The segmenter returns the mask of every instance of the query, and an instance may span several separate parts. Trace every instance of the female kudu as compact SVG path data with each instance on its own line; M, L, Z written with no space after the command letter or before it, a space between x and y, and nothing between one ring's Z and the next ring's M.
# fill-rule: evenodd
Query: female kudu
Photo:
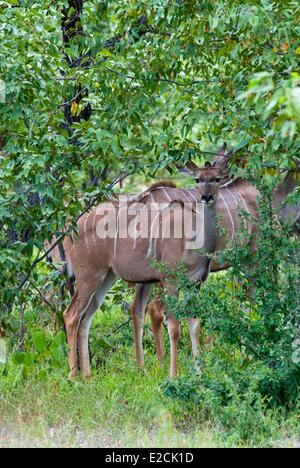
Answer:
M201 282L205 280L209 272L211 261L209 254L214 252L219 242L216 225L214 204L219 202L219 191L224 175L223 168L208 166L198 170L198 189L189 190L161 187L128 200L128 205L122 200L100 204L97 208L84 216L78 223L78 236L72 240L66 239L65 246L72 265L72 270L76 278L76 291L71 303L65 312L64 316L70 350L69 359L71 370L71 378L77 375L77 340L79 349L80 363L83 374L87 379L91 377L88 343L89 330L94 313L103 302L106 294L118 277L128 282L141 284L137 298L139 310L143 310L149 299L149 284L159 282L172 294L178 293L160 270L152 264L154 260L161 261L172 269L176 267L180 261L184 262L190 277ZM172 314L168 318L168 326L171 343L171 377L177 376L177 348L181 324ZM190 228L188 236L182 227L186 215L191 226L197 225L196 231ZM143 222L150 217L151 221L143 233ZM139 219L131 214L137 208L140 212ZM162 198L165 202L163 206L156 206ZM207 255L198 253L200 248L206 251ZM222 211L225 216L227 208L225 203ZM106 228L107 236L102 235ZM116 222L116 229L112 229ZM174 233L180 231L180 235Z
M225 164L216 161L215 166L200 168L194 165L188 165L188 169L196 179L197 189L177 189L173 187L155 187L140 196L132 197L128 200L129 206L124 208L124 201L119 200L110 203L117 212L117 227L112 234L104 238L98 235L98 225L102 223L103 228L104 210L108 213L106 224L114 224L108 203L103 203L80 220L78 227L78 237L71 240L67 238L64 245L77 283L76 293L64 315L70 349L69 358L72 378L77 375L77 341L79 345L80 364L84 377L91 378L88 346L88 336L93 314L104 301L106 293L112 286L118 276L129 282L139 284L133 308L138 362L143 363L142 336L145 310L150 297L151 285L155 282L159 282L172 294L178 293L168 282L166 277L153 265L153 260L159 260L174 269L181 259L186 265L189 276L201 282L205 280L210 271L218 271L230 265L220 265L210 259L210 253L224 249L229 238L233 240L241 221L239 214L240 207L255 218L257 214L256 202L258 195L257 189L249 183L241 179L223 184L228 174L228 158ZM162 215L170 206L173 210L170 216L173 230L182 223L183 204L188 204L193 223L200 227L201 234L193 248L187 246L193 239L185 236L165 235L168 230ZM180 324L171 314L168 319L168 327L171 343L171 377L177 376L177 347L180 334ZM139 209L149 215L155 205L164 202L164 206L156 208L157 213L147 229L147 235L142 235L137 228L142 222L132 218L129 210L142 202L144 208ZM274 203L278 206L297 184L288 174L284 183L279 187L274 196ZM194 355L199 354L199 321L195 319L189 322L191 332ZM160 334L161 314L156 314L155 336L161 356L162 352ZM221 237L216 222L217 215L225 233ZM249 233L255 228L250 221L244 221ZM206 250L207 255L199 255L197 248ZM130 230L134 232L133 236L127 235ZM124 214L126 222L124 227Z

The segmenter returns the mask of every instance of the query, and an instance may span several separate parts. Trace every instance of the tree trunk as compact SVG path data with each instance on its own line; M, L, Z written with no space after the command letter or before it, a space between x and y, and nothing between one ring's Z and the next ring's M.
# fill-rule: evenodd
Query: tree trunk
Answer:
M72 61L67 52L69 46L73 39L84 36L84 32L81 19L81 15L83 11L84 0L68 0L68 8L63 8L62 27L63 41L65 49L65 57L68 63L71 68L80 67L82 64L83 57L81 55L77 60ZM90 104L86 105L79 115L73 115L71 110L73 101L78 105L88 94L87 91L83 89L81 85L77 85L74 89L74 98L71 102L67 102L64 108L65 126L71 138L73 133L72 126L74 122L79 122L83 119L88 121L92 113L92 110ZM86 55L87 59L91 55L90 50ZM86 65L85 61L84 65Z

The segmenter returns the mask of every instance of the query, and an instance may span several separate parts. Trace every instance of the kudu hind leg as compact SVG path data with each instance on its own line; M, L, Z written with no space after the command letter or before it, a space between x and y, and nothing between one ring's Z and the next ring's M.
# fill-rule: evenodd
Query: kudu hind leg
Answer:
M98 309L100 308L104 301L107 293L111 288L115 282L116 278L112 272L109 272L100 283L100 285L91 295L87 306L82 314L81 320L78 333L79 352L80 360L80 365L82 373L85 379L90 380L91 376L91 370L89 348L89 333L93 318Z
M79 332L82 318L87 311L94 307L93 300L94 302L94 296L97 290L84 294L83 295L79 289L77 289L70 305L64 313L64 320L67 333L68 342L69 346L69 356L68 356L70 368L70 372L69 377L73 379L78 375L78 344L79 346L79 354L81 350L79 338Z
M170 339L171 353L170 378L173 379L177 377L178 373L178 345L180 337L181 331L181 326L179 321L172 315L168 317L168 330Z
M177 320L175 316L171 314L172 315L168 315L168 330L170 341L171 358L170 369L170 375L171 379L177 378L178 372L178 345L181 333L181 326L179 320ZM162 285L169 295L174 295L172 296L178 297L178 292L175 287L168 282L163 281Z
M131 311L134 331L135 345L136 357L137 365L141 368L144 364L143 337L145 319L146 311L151 292L152 286L151 284L139 284L136 289L135 297L131 307Z
M89 334L92 321L93 317L96 312L98 308L98 304L96 298L97 297L93 297L88 309L87 309L79 327L78 334L78 343L79 351L80 367L83 377L87 380L91 380L90 352L89 354Z
M70 369L69 378L75 378L78 373L77 345L77 339L78 329L80 321L80 316L78 308L78 292L76 292L72 299L71 303L64 313L64 320L66 329L68 345L69 345L69 353L68 357Z
M163 327L164 315L165 309L162 303L156 297L152 303L151 302L150 309L150 314L154 339L156 350L158 361L163 365L165 354L164 350L163 335Z

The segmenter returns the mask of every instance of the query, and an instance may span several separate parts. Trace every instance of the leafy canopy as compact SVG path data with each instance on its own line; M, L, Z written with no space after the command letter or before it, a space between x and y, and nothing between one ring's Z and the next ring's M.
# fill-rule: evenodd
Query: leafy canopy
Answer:
M74 18L76 2L66 1L51 2L27 0L0 0L0 79L6 84L5 101L0 103L0 143L3 148L0 161L0 220L1 310L5 313L17 298L28 301L30 288L26 285L23 298L18 287L30 269L33 253L43 249L44 241L64 229L66 222L72 223L95 195L104 194L119 171L141 173L151 176L164 169L174 171L174 160L202 156L225 140L237 149L242 148L258 175L263 175L265 164L280 169L290 167L299 150L299 68L300 46L299 8L298 1L180 1L82 1L82 11L72 26L80 32L66 41L62 33L63 17ZM101 188L85 183L90 174L101 177ZM92 111L88 119L79 118L89 102ZM71 129L66 122L65 109L70 109L72 120Z

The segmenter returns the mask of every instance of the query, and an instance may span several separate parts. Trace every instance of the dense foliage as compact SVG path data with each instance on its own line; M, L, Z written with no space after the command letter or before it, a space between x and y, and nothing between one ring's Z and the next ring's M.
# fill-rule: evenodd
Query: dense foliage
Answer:
M228 405L232 397L230 385L234 386L238 396L252 389L254 395L261 395L269 405L285 405L293 407L299 399L300 361L295 350L298 346L300 314L299 305L299 289L300 271L296 264L298 255L299 243L297 236L291 236L290 227L280 222L270 202L271 186L263 188L264 197L260 199L260 217L255 230L255 250L250 247L248 234L241 229L239 243L235 242L216 257L222 262L228 260L232 266L226 274L216 278L212 276L203 286L199 295L199 284L191 281L187 278L184 265L170 275L170 281L180 287L181 292L180 301L163 293L163 299L169 309L181 319L187 315L199 316L205 331L212 341L213 346L205 356L208 361L203 363L203 373L199 382L199 390L204 386L214 390L220 404Z
M8 335L14 352L13 363L22 365L25 373L40 360L49 362L53 367L65 360L64 336L56 333L52 318L63 309L59 292L63 280L57 271L44 264L44 241L65 231L66 223L71 230L82 212L109 194L123 177L128 175L126 190L137 190L137 186L155 176L176 173L175 163L193 157L203 162L224 140L248 159L247 176L267 192L280 178L282 170L297 166L299 160L300 106L300 29L298 1L247 0L202 1L184 0L125 1L65 0L54 2L27 0L0 0L0 267L0 335ZM260 386L261 393L280 403L296 399L300 368L290 360L297 316L292 314L297 306L297 274L290 265L298 265L296 239L290 240L288 229L280 225L277 217L262 206L263 223L253 268L257 268L255 304L248 314L239 314L246 299L242 288L234 286L236 278L249 262L249 253L243 243L225 253L235 259L233 270L225 281L222 277L206 287L210 293L197 298L211 314L218 344L207 368L241 360L234 369L254 368L262 362L266 370ZM293 330L284 321L291 315ZM299 190L291 202L299 201ZM224 287L234 295L222 293ZM121 298L116 292L115 302ZM271 368L270 381L266 377Z

